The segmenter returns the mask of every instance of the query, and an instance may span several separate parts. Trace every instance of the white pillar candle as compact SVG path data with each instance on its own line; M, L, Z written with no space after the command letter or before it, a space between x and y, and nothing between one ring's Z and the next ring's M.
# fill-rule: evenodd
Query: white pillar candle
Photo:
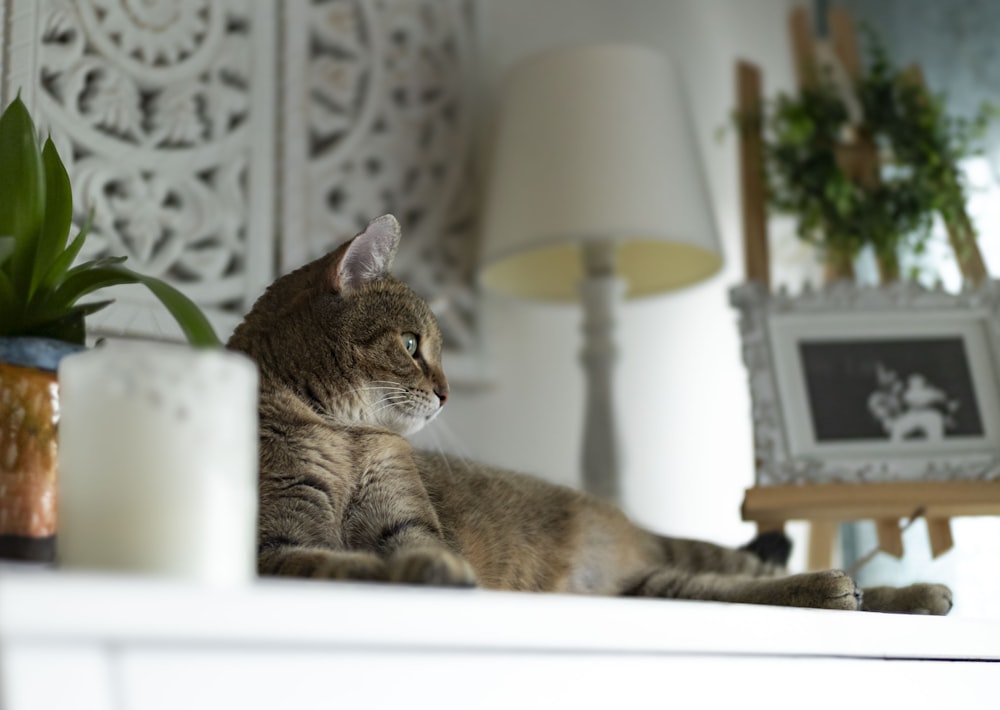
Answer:
M59 367L60 402L57 560L62 566L161 574L215 583L240 583L255 575L258 449L257 426L257 368L249 358L230 351L197 349L158 342L111 342L99 348L64 358Z

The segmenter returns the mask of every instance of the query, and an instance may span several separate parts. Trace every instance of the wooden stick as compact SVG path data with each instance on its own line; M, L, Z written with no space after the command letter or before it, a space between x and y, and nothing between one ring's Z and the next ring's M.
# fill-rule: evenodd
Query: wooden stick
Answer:
M760 69L752 63L741 61L737 63L737 106L739 114L740 166L745 273L747 280L760 282L770 291L770 274L762 129L762 82Z
M879 279L880 283L885 284L893 283L898 281L900 276L898 260L892 261L887 261L876 254L876 263L879 275Z
M839 253L828 251L824 259L824 279L825 283L833 283L839 280L844 280L853 281L855 277L855 273L853 261L848 257Z
M832 557L834 546L836 540L837 526L835 522L822 520L810 522L809 543L807 565L809 571L819 571L831 569L833 565Z
M854 22L846 8L834 6L828 10L828 23L834 52L849 77L856 82L862 75L862 65Z
M855 125L851 142L838 148L836 156L839 166L855 184L869 190L877 189L880 183L879 155L875 142L870 133ZM848 11L844 7L834 6L828 12L828 19L834 54L852 83L851 92L855 91L853 84L863 76L863 65L854 23ZM883 274L883 282L896 280L892 274Z
M948 518L928 518L927 523L928 533L932 555L933 558L937 558L951 549L954 545L950 521Z
M773 532L777 532L784 533L784 523L776 521L757 521L756 524L757 535L760 535Z
M804 88L815 85L818 79L815 46L809 10L802 5L792 9L789 15L789 32L792 51L792 58L797 82L800 88Z
M903 554L903 549L902 532L900 528L898 519L881 519L876 521L876 528L879 550L898 558L902 558Z
M860 569L869 563L882 549L880 546L876 546L867 553L856 560L846 571L850 576L855 577ZM897 524L900 534L900 538L919 518L923 516L923 509L919 508L913 513L908 521L900 527ZM899 549L902 550L902 542L900 539Z
M949 236L949 241L955 254L962 275L974 285L979 285L987 276L987 269L976 239L975 231L970 218L963 208L954 220L945 220Z
M979 285L988 275L985 263L977 242L974 228L967 212L963 207L956 218L945 221L949 236L949 241L954 253L963 277L975 285ZM926 83L921 68L917 65L912 65L904 71L904 79L926 93Z
M825 520L840 521L864 519L901 519L910 516L917 508L923 508L927 518L946 518L980 515L1000 515L1000 481L937 481L933 482L916 482L759 486L746 490L742 511L743 520L766 521L770 524L792 520Z

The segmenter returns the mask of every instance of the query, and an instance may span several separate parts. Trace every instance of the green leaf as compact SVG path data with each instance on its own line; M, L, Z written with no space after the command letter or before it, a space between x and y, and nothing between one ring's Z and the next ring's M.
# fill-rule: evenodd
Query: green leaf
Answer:
M46 288L53 288L63 281L67 273L85 242L93 223L93 211L91 211L86 222L73 240L65 250L61 252L49 267L42 281L42 285Z
M79 274L92 269L121 264L127 260L127 256L109 256L98 258L94 260L82 263L75 266L66 272L64 280L67 280Z
M75 274L72 278L67 278L52 291L48 293L43 301L32 303L28 326L58 319L72 310L80 299L100 289L112 286L138 283L130 273L121 273L108 267L95 267Z
M0 269L0 336L9 335L13 334L13 329L15 313L14 294L13 288L8 276Z
M45 143L42 153L45 175L45 213L36 249L28 296L29 300L33 292L42 282L50 266L65 249L72 223L72 188L67 172L50 137Z
M63 281L54 291L51 297L52 303L73 305L81 298L99 289L116 285L133 284L138 282L131 273L123 273L111 267L97 266L78 271L71 276L67 276Z
M57 287L52 297L53 305L74 303L81 297L107 286L138 283L146 286L161 302L175 319L185 336L192 345L206 347L221 347L221 343L212 326L197 305L175 288L156 278L139 273L119 264L104 266L98 266L80 271L67 278Z
M67 342L79 344L85 344L86 335L85 318L90 311L83 306L79 306L62 313L56 318L28 324L19 330L19 334L26 334L38 337L48 337ZM111 301L102 302L101 307L108 305Z
M1 270L4 263L12 254L16 244L16 239L12 236L0 236L0 268Z
M16 290L25 291L30 283L32 261L35 255L35 238L42 224L45 207L45 186L43 165L34 125L25 105L18 96L6 109L0 117L0 195L4 196L0 204L0 234L12 236L16 239L15 249L5 268Z
M161 301L177 322L191 345L209 348L223 346L211 324L196 304L186 297L183 293L166 283L154 278L139 274L135 274L140 281ZM115 267L121 269L126 267Z
M123 284L143 284L163 303L193 345L221 347L221 343L209 322L197 305L175 288L158 279L135 272L122 265L125 257L108 257L73 266L94 223L92 212L78 234L67 244L72 223L72 187L66 170L50 138L40 151L34 124L19 95L0 116L0 334L46 335L71 342L84 342L86 317L111 301L78 304L79 299L102 288Z
M33 311L31 321L19 324L18 334L37 336L50 337L69 342L83 343L85 335L85 317L99 311L113 303L113 299L90 302L59 310L44 311Z

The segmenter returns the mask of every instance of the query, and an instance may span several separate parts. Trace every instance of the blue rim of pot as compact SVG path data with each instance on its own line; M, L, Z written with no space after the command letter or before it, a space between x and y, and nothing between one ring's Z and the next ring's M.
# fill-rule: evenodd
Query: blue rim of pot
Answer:
M57 371L59 362L63 356L86 350L86 346L50 338L30 336L6 336L0 338L0 361L15 366L26 367L53 372Z

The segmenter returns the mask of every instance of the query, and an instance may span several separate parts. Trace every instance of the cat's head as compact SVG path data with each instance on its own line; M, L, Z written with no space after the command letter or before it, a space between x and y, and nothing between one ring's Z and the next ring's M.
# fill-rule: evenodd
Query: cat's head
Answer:
M256 360L260 369L262 399L274 393L291 393L333 424L382 426L405 435L415 433L438 414L448 395L448 385L441 366L442 341L438 323L424 300L389 274L400 237L400 226L393 216L387 214L372 221L364 231L331 253L275 281L255 304L228 342L230 348L243 351Z

